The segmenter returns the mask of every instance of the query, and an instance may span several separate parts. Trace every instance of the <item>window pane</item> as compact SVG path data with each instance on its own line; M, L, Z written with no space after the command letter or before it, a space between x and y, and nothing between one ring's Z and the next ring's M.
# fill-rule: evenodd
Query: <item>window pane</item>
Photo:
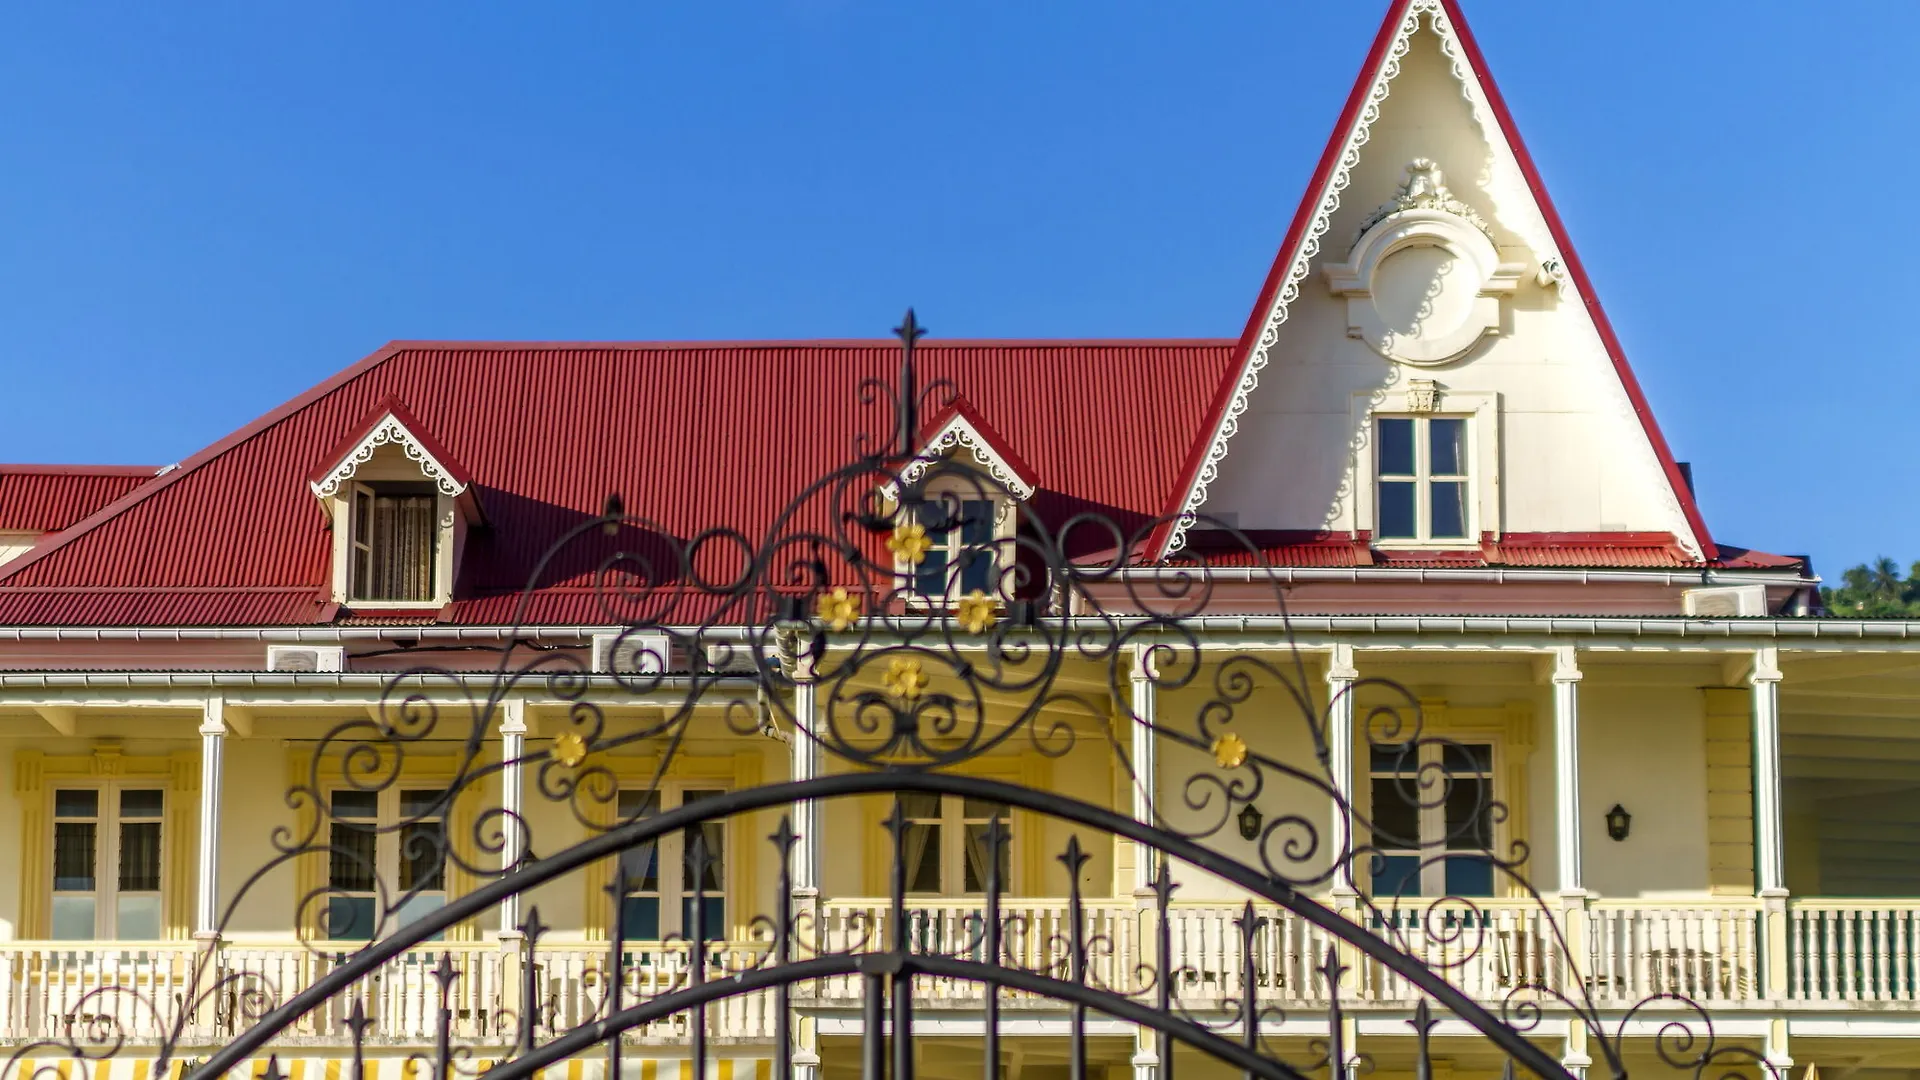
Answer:
M962 503L961 554L959 590L962 594L974 591L990 592L994 589L993 510L991 502L981 500L969 500Z
M63 818L92 818L97 816L99 791L90 789L62 789L55 792L55 816Z
M948 563L947 553L943 548L935 547L927 552L915 572L914 592L922 596L942 596L946 595Z
M374 900L370 897L332 895L328 899L328 909L325 930L328 937L334 940L370 940L375 929Z
M1419 844L1419 811L1416 801L1419 796L1417 781L1411 777L1379 777L1372 780L1372 804L1371 819L1374 829L1373 844L1385 848L1417 848Z
M1378 451L1378 467L1380 476L1415 476L1414 420L1406 418L1383 418L1378 421L1379 444Z
M56 895L52 897L51 914L51 937L57 940L88 940L96 937L95 921L96 901L93 895Z
M658 813L660 804L660 795L658 791L634 789L621 790L618 795L618 815L621 820L632 820L642 817L651 817Z
M1437 481L1430 484L1432 523L1432 534L1434 538L1458 539L1467 538L1466 483L1461 481Z
M1456 773L1487 773L1491 771L1492 757L1492 746L1484 744L1466 744L1448 743L1443 745L1443 760L1446 771Z
M907 891L917 893L938 893L942 891L940 864L941 851L940 826L936 824L910 824L905 827L902 839L904 848L903 855Z
M972 592L993 593L996 588L994 555L991 545L965 549L960 556L960 568L957 593L962 596Z
M377 818L377 793L370 791L343 790L331 793L331 815L336 818L373 819Z
M143 895L119 895L116 900L116 922L115 931L117 939L124 941L158 941L162 935L160 914L161 904L160 895L150 893Z
M984 893L986 889L990 825L970 823L966 825L963 873L963 889L968 893ZM1010 887L1010 838L1004 838L998 850L997 869L997 886L1003 894Z
M1006 804L991 800L980 799L966 796L963 801L963 816L966 820L984 822L990 820L997 815L1005 822L1010 819L1010 812Z
M1371 860L1374 897L1407 896L1416 896L1420 893L1418 881L1420 858L1413 855L1375 856Z
M447 839L443 824L437 821L403 823L400 829L400 889L407 890L418 888L433 889L442 888L442 874L445 862Z
M156 821L135 821L121 823L118 877L118 888L124 891L156 891L160 888L161 844L161 823Z
M402 790L400 797L400 811L402 819L409 819L428 816L441 816L445 808L440 805L445 796L444 790Z
M1490 849L1492 840L1490 824L1490 789L1487 780L1476 776L1450 775L1445 803L1446 846L1450 850L1472 850L1485 851Z
M1370 771L1376 773L1404 773L1411 774L1417 772L1419 764L1417 745L1411 744L1378 744L1370 747Z
M368 826L336 821L332 823L330 837L330 884L333 888L354 891L372 891L375 886L376 833Z
M1436 418L1429 421L1429 476L1466 476L1465 421L1461 419Z
M434 517L435 497L427 495L375 495L371 510L371 568L365 581L355 581L354 595L359 599L409 601L426 600L432 598L434 553L437 533Z
M623 899L622 914L625 934L629 940L652 941L660 940L661 936L659 913L659 898L651 896L630 896Z
M700 909L703 921L701 932L704 941L723 941L727 935L725 923L725 903L723 897L707 896L702 898ZM682 900L682 932L691 938L694 930L693 918L694 908L693 898L689 897Z
M1383 539L1417 539L1416 484L1409 481L1384 481L1379 484L1378 536Z
M1486 858L1451 856L1444 860L1444 885L1448 895L1462 897L1487 897L1493 894L1493 866Z
M912 820L938 820L940 816L940 799L938 795L923 793L901 793L898 797L903 817Z
M120 793L120 814L122 818L158 818L162 816L163 808L163 796L161 791L156 789L127 789Z
M441 908L445 903L443 894L430 892L410 897L401 903L396 914L395 927L403 927ZM444 934L434 934L427 940L441 940Z
M683 833L683 859L682 888L690 892L695 886L695 872L696 840L704 849L706 861L699 875L699 886L710 894L719 894L725 885L722 870L725 858L725 821L707 821L687 828ZM722 792L718 790L687 790L682 797L682 806L690 805L720 796Z
M54 844L54 889L58 891L92 891L95 887L97 828L94 822L56 821Z

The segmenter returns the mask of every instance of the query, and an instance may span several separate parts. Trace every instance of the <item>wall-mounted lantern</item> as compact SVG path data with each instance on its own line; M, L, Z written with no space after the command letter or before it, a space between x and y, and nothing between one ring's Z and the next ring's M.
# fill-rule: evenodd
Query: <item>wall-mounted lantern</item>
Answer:
M1607 831L1610 838L1616 841L1624 841L1629 835L1631 816L1620 804L1616 803L1606 814Z
M1258 808L1249 802L1238 815L1238 822L1240 834L1246 840L1256 840L1260 834L1263 822L1263 816Z

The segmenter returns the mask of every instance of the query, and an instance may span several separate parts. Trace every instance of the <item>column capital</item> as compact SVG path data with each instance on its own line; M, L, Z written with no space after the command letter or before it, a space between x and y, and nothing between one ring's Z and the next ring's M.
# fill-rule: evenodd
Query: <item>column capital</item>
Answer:
M1578 665L1577 651L1573 646L1555 648L1552 653L1553 668L1551 674L1551 679L1555 684L1578 682L1582 680L1583 674Z
M1135 682L1154 682L1158 680L1159 674L1154 658L1156 650L1162 646L1157 643L1148 641L1142 641L1134 643L1129 673L1130 679Z
M203 704L203 715L198 732L203 736L225 736L227 732L224 697L216 695L207 698Z
M1352 645L1343 643L1333 645L1329 653L1329 666L1325 677L1330 684L1338 682L1354 682L1359 676L1354 657L1354 649Z
M1778 664L1778 650L1774 647L1764 647L1754 651L1752 667L1748 677L1750 682L1754 684L1781 682L1783 677Z
M525 736L528 732L525 708L525 700L521 698L506 698L500 704L499 732L504 736L518 735Z

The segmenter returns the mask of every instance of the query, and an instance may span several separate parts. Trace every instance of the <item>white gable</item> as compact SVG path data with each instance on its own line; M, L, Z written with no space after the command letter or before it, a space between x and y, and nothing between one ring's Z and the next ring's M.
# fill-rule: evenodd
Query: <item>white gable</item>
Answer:
M1583 297L1443 5L1437 0L1411 0L1344 139L1343 151L1321 185L1285 267L1241 383L1184 509L1235 518L1242 528L1377 532L1372 414L1464 415L1471 426L1474 534L1638 532L1671 534L1696 557L1702 547L1664 460Z

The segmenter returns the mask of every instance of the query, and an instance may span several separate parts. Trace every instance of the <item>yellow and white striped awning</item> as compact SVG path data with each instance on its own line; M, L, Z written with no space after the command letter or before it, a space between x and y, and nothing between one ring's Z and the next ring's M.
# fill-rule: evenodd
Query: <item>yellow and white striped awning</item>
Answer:
M186 1060L174 1059L162 1070L156 1070L154 1058L130 1056L82 1061L71 1057L36 1057L20 1060L6 1080L181 1080ZM631 1051L623 1057L620 1080L771 1080L772 1060L764 1057L710 1056L705 1077L695 1077L691 1060L684 1058L650 1058ZM278 1063L287 1080L352 1080L352 1063L345 1057L281 1056ZM363 1080L433 1080L429 1057L369 1056L364 1061ZM590 1057L577 1057L536 1071L534 1080L607 1080L607 1065L603 1051ZM227 1080L263 1080L270 1060L264 1055L227 1074ZM493 1060L468 1055L457 1064L456 1076L475 1077L493 1067Z

